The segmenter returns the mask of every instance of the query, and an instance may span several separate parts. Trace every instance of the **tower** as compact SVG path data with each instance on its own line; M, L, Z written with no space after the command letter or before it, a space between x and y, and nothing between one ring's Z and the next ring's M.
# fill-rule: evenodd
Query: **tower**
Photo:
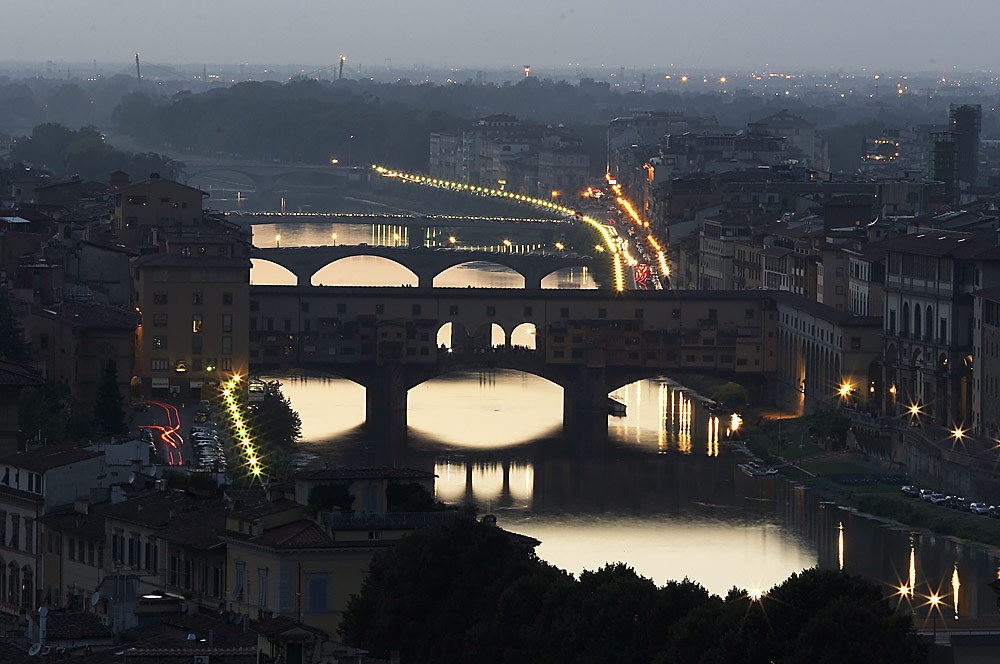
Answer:
M976 183L978 173L979 153L979 145L982 115L981 104L951 104L949 108L950 131L957 134L957 176L959 180L972 184Z

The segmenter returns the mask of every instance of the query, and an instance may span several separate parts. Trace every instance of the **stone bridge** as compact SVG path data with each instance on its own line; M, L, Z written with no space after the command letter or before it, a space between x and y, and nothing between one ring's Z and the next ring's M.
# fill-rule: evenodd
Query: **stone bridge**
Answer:
M325 266L342 259L354 256L374 256L387 259L405 267L414 274L420 288L430 288L435 277L451 267L471 262L486 262L507 267L524 277L526 290L539 290L544 277L561 269L579 266L591 266L592 260L585 256L558 254L537 255L533 254L510 254L471 250L417 247L411 248L359 245L339 245L278 248L254 248L251 252L251 259L266 260L285 268L296 276L296 286L309 286L313 275Z
M251 286L251 369L257 371L286 367L315 370L346 378L366 387L366 419L370 429L396 437L406 432L407 391L435 377L459 370L511 369L539 376L563 387L563 423L606 415L608 393L631 382L673 372L687 372L733 377L757 386L757 397L767 401L776 373L776 301L759 291L708 292L704 291L631 292L627 296L603 291L413 288ZM512 345L513 330L531 328L524 344Z

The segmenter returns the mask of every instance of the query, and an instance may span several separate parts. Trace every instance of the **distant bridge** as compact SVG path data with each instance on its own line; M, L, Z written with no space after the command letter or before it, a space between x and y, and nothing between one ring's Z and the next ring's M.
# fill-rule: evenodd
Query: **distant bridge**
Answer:
M287 183L304 176L312 177L319 176L326 178L331 186L339 186L347 182L367 182L371 177L369 169L331 164L301 164L238 160L215 159L211 157L189 156L180 156L185 165L181 178L183 182L192 186L199 186L198 176L216 176L227 173L240 176L257 191L263 193L273 192L278 184Z
M474 225L479 227L519 225L560 224L568 223L563 220L548 218L503 217L491 216L429 215L394 213L315 213L257 211L259 212L229 212L225 213L229 220L243 225L270 223L293 223L318 222L352 224L390 224L396 226L412 226L420 228L445 227L454 227L462 225Z
M486 262L507 267L524 277L526 289L540 289L542 279L552 273L565 268L592 265L592 259L588 256L557 254L536 255L528 254L499 253L484 251L441 248L403 248L368 245L339 245L335 246L315 246L280 248L252 248L250 258L269 261L285 268L296 276L296 286L310 286L312 276L324 267L341 259L356 256L374 256L388 259L406 268L416 276L419 288L430 288L435 277L451 267L471 262Z

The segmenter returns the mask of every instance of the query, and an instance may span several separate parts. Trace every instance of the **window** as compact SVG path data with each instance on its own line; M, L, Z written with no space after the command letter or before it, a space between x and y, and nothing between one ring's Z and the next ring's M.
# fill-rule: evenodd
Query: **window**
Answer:
M327 574L309 574L307 584L308 602L307 606L309 612L324 612L328 610L329 604L329 582Z
M748 308L746 309L745 310L745 319L753 319L754 317L754 309L752 308Z
M131 567L138 567L141 563L140 540L140 535L135 532L131 532L127 542L128 550L127 564Z
M268 575L268 568L258 568L258 607L265 608L267 605Z
M233 318L231 314L224 314L222 318L222 330L224 333L228 333L232 332L232 326Z
M199 313L192 316L192 322L191 331L196 334L201 332L202 328L202 317Z
M244 595L246 567L245 562L237 562L235 565L235 574L234 587L232 595L238 601L243 601Z
M9 547L15 549L19 548L20 515L16 514L11 514L11 529L9 543Z
M569 313L569 308L560 308L560 317L563 318L568 318L570 314Z
M157 291L153 293L153 305L168 305L168 293L165 291Z
M71 537L68 540L68 550L67 554L70 561L76 561L76 552L75 539Z
M192 344L192 354L196 355L200 355L203 351L203 337L199 336L195 336L191 338Z
M232 337L226 336L222 338L222 355L232 355Z
M605 308L599 308L598 311L598 318L602 319L607 317L607 312Z
M168 323L168 314L164 313L153 314L153 327L166 327Z
M222 305L233 305L233 292L224 292L222 295Z
M300 311L304 313L308 313L310 310L310 303L308 302L300 302Z
M192 305L203 305L203 292L192 292Z
M156 572L158 565L158 543L156 539L150 536L145 544L145 570L152 572Z
M122 529L114 528L112 536L112 561L118 563L122 562L123 560L124 537Z
M159 349L168 349L168 336L153 336L153 347Z
M179 567L180 562L178 556L170 556L169 561L169 570L168 581L169 585L177 587L178 583ZM239 594L236 598L240 601L242 598L242 586L241 584ZM240 570L238 566L236 570Z
M168 359L151 359L150 365L151 367L151 371L164 371L168 370Z
M222 358L220 366L220 370L225 371L232 371L232 359L227 357L228 358Z

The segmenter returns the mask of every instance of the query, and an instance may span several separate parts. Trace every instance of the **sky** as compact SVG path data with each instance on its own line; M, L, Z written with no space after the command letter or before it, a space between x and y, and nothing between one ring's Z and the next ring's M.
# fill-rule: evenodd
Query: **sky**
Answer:
M991 32L1000 17L1000 3L995 0L805 0L507 0L498 3L479 0L283 0L181 0L153 2L130 0L32 0L6 3L0 61L122 63L123 70L138 52L143 60L159 64L333 64L344 54L351 72L419 65L493 70L531 65L535 71L573 66L661 70L672 66L699 69L843 70L880 69L890 72L990 70L1000 55L1000 43Z

